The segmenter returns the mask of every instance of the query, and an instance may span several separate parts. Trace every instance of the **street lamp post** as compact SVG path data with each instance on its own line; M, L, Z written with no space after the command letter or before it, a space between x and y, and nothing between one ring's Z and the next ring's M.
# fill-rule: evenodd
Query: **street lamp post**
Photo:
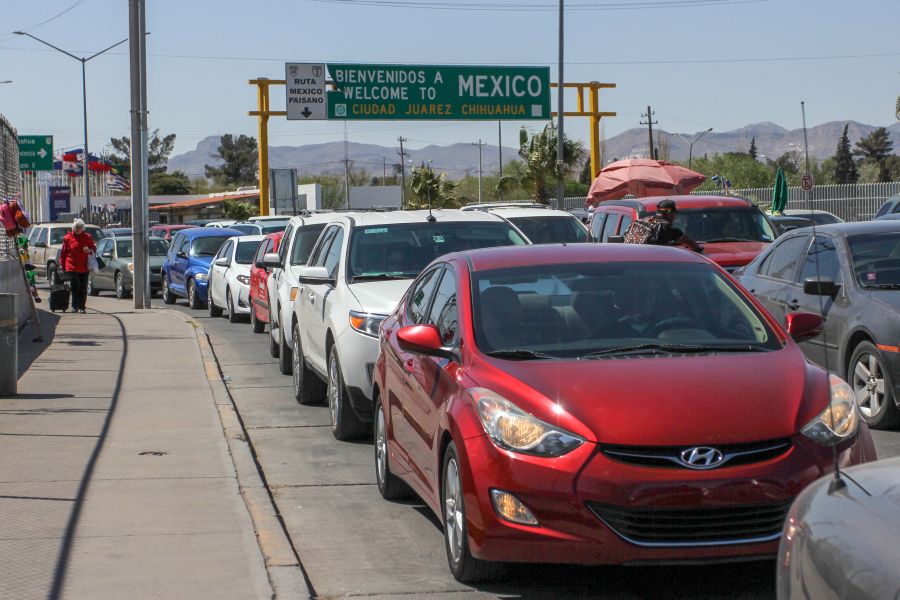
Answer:
M689 142L688 140L684 138L681 134L675 133L676 136L689 145L689 170L692 166L692 149L694 144L700 141L702 137L714 129L711 127L706 130L700 133L694 140Z
M75 55L26 32L19 31L15 31L14 34L27 36L80 62L82 70L83 98L84 153L83 158L84 195L85 205L88 221L91 218L90 185L88 134L87 106L86 93L86 63L112 49L128 41L127 38L116 43L85 58L76 56Z
M0 84L9 84L14 82L11 80L2 80L4 81L0 81Z

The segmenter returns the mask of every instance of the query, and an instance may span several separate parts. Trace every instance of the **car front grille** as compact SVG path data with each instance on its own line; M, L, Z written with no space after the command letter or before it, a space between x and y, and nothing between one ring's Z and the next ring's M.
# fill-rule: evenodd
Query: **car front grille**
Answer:
M624 540L640 546L661 547L708 546L772 541L779 538L790 503L749 506L688 508L631 508L588 502L588 508L605 524Z
M681 460L681 453L692 446L660 447L606 445L601 447L601 452L606 456L616 461L645 466L668 468L691 468ZM758 442L736 444L710 445L721 452L724 460L715 468L744 465L765 461L783 455L792 447L790 439L777 439Z

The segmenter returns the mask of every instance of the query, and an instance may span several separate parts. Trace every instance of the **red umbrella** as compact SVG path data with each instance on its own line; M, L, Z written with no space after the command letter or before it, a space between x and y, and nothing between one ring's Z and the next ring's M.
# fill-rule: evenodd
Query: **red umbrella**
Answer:
M664 161L645 159L627 159L612 163L603 169L593 182L586 201L586 206L597 205L600 201L618 199L628 194L642 197L672 194L677 195L688 193L706 180L705 176L684 167Z

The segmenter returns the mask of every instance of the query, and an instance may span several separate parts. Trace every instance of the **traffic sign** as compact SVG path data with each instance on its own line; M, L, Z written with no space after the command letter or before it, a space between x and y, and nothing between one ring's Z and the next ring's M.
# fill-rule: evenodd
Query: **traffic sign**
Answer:
M19 160L19 167L20 171L46 171L53 170L53 136L41 135L36 135L28 136L18 136Z
M809 173L805 173L801 179L801 186L802 190L806 192L810 192L813 188L814 183L812 177Z
M321 63L286 63L285 67L286 93L286 111L288 120L323 120L327 118L326 73L325 65Z
M550 67L387 65L365 64L329 64L328 68L335 90L327 92L328 119L347 120L550 120Z

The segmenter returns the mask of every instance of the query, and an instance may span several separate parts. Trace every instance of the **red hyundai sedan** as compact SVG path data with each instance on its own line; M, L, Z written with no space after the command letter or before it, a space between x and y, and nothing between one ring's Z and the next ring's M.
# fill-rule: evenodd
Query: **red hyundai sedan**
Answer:
M284 231L269 233L261 242L252 263L250 273L250 322L254 333L262 333L269 322L269 304L267 283L270 271L261 262L267 253L277 253Z
M773 557L790 502L804 487L833 468L833 445L842 466L876 459L869 431L858 419L854 393L845 382L806 361L795 341L819 333L821 318L804 312L791 315L785 332L724 270L702 257L677 248L630 245L563 245L489 249L445 256L425 269L381 328L381 351L375 369L375 464L378 487L385 498L396 498L413 489L443 521L450 569L459 581L473 581L492 576L502 562L549 562L606 564Z

